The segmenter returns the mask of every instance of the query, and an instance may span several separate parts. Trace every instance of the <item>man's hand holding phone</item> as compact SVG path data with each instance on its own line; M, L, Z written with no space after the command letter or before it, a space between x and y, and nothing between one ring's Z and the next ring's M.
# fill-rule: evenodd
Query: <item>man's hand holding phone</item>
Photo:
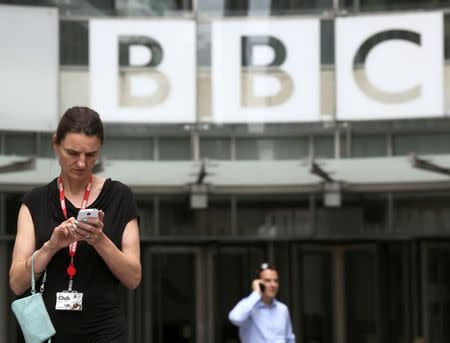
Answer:
M254 279L252 283L252 287L253 291L255 291L261 294L263 294L265 290L265 286L261 279Z

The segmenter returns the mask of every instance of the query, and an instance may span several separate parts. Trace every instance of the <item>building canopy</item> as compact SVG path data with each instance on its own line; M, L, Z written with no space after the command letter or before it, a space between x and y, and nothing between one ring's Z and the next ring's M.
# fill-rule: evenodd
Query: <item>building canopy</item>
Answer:
M137 194L160 193L173 193L188 192L191 186L197 184L205 184L209 193L222 194L235 194L290 193L294 194L302 193L321 192L326 183L339 183L342 191L366 192L387 191L431 190L450 188L450 155L426 155L418 157L410 156L371 158L331 159L276 161L220 161L214 160L192 161L132 161L110 160L102 161L96 168L98 176L120 180L129 186ZM57 159L33 158L0 155L0 191L27 191L36 186L46 184L60 173Z

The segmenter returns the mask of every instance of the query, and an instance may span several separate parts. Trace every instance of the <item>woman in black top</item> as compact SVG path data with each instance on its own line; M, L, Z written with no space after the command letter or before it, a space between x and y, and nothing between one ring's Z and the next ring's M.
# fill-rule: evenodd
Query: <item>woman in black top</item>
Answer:
M124 184L92 175L92 170L103 142L103 126L97 112L85 107L75 107L68 110L61 119L52 141L61 168L60 177L62 191L58 186L58 177L45 186L36 188L22 198L22 204L19 212L17 232L10 272L10 287L16 295L23 294L30 286L31 255L36 249L35 268L38 278L47 268L47 280L45 284L44 301L56 330L56 334L51 342L126 343L125 321L120 310L119 289L121 283L131 290L140 284L141 276L138 217L136 205L131 192ZM82 311L54 309L59 303L56 296L69 289L70 274L73 278L73 290L83 294ZM79 222L75 220L81 207L100 209L98 219L89 219L85 222ZM73 242L77 242L73 258L73 265L76 269L75 273L67 270L71 263L70 247L74 247ZM83 199L87 200L87 204L83 204Z

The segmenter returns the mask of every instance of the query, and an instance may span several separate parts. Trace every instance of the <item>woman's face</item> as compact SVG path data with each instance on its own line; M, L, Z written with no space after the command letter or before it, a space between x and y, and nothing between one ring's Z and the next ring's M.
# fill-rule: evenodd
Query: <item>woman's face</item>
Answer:
M84 179L89 175L90 175L98 156L101 147L101 143L97 136L88 136L82 133L68 133L63 140L61 140L60 144L54 143L54 148L57 154L62 174L75 179Z

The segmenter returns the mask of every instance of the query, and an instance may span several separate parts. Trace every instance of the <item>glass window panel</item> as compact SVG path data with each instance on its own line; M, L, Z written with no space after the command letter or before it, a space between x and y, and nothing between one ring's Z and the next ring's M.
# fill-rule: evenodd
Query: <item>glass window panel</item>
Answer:
M321 20L321 64L324 65L334 65L334 20Z
M192 0L57 0L0 0L0 3L23 5L46 6L55 6L59 9L61 16L110 16L114 15L127 16L160 16L165 15L169 16L180 15L186 15L192 12Z
M353 135L351 139L351 149L352 157L362 157L383 156L387 156L387 137L383 135Z
M209 199L207 209L191 209L189 197L184 200L174 201L162 199L160 203L160 223L159 234L163 236L204 236L231 235L231 203L228 199L220 200Z
M159 160L191 160L191 143L189 138L160 138L159 141Z
M205 158L223 160L229 160L231 157L231 143L229 139L201 138L200 143L200 157Z
M394 155L407 155L411 153L426 154L433 154L450 153L450 133L434 133L432 134L421 134L399 135L394 136Z
M334 137L332 136L315 136L314 139L314 155L319 158L334 158Z
M359 0L359 5L361 10L366 10L368 11L375 10L373 11L386 10L416 9L434 8L442 6L448 6L450 3L450 1L446 0L432 0L434 1L426 0L385 0L381 1L377 0ZM356 2L355 0L352 1Z
M184 201L176 201L178 202L163 200L160 201L159 215L160 221L159 226L159 234L165 236L192 235L194 234L193 223L193 212L190 208L189 199L185 197Z
M302 137L300 138L284 138L262 139L248 139L244 138L236 140L236 160L284 160L299 159L308 156L309 146L307 137Z
M332 292L331 288L332 282L331 277L332 273L330 252L304 252L301 257L301 261L298 262L300 276L299 280L302 286L301 291L302 306L301 307L301 332L297 335L302 337L301 341L309 343L315 342L328 343L333 343L333 335Z
M418 193L414 194L394 194L394 218L393 231L407 235L416 234L414 235L433 234L437 234L450 233L450 209L448 205L450 202L450 193L434 194L422 194Z
M448 324L450 317L450 297L447 295L450 288L450 244L434 244L426 247L426 262L425 289L423 295L425 298L425 306L424 310L427 314L426 319L426 330L430 342L435 342L442 343L450 341L450 328Z
M324 10L333 8L333 0L278 0L276 1L271 1L272 14L282 13L287 14L307 12Z
M315 230L316 234L324 237L343 236L355 237L368 236L374 236L386 233L388 226L388 216L387 195L383 194L375 195L342 193L342 203L340 207L324 207L324 199L318 199L316 205Z
M236 141L236 159L241 160L255 160L259 159L260 151L259 153L258 144L258 140L252 139L239 139L237 140Z
M217 202L209 201L208 208L206 209L198 209L194 211L194 226L196 229L196 231L202 235L217 236L221 236L226 235L230 236L232 232L231 211L231 201Z
M195 264L196 260L194 253L169 253L165 254L159 253L151 255L151 263L152 281L150 286L152 291L152 337L151 342L160 343L169 342L192 343L196 342L196 309Z
M294 14L316 12L332 8L333 4L332 0L321 0L317 1L311 0L306 1L304 0L279 0L275 1L265 0L223 0L225 9L227 15L261 15ZM200 0L205 1L207 0Z
M367 11L393 10L412 9L426 9L444 7L450 4L450 0L435 0L431 1L427 0L385 0L381 1L377 0L343 0L343 7L351 11L356 11L360 10Z
M101 155L107 159L128 160L153 160L153 142L151 138L132 138L106 137L101 151Z
M444 42L448 42L450 38L450 14L444 14ZM450 59L450 45L448 44L444 44L444 55L446 60ZM446 74L445 72L445 76L444 76L447 80L448 76ZM444 64L444 69L446 66L446 64ZM446 81L447 83L448 81L446 80Z
M116 5L119 15L132 16L169 16L188 15L192 10L192 0L116 0Z
M60 22L60 65L73 65L88 66L89 62L89 45L88 41L89 37L88 21L63 21Z
M197 22L197 66L211 66L211 22ZM207 77L208 82L208 86L211 87L210 82L211 72L210 74L210 69L206 69L205 74ZM198 95L201 102L204 95L203 93Z
M154 220L153 201L146 199L137 199L136 201L139 212L140 217L139 228L142 236L150 236L154 235Z
M225 0L198 0L198 11L203 15L207 14L212 15L223 15Z
M59 9L61 16L103 16L107 15L110 16L116 14L115 5L115 0L60 0L55 3Z
M38 156L48 158L55 158L55 153L52 144L52 134L48 134L40 133L39 136L39 147Z
M386 342L410 343L408 328L409 329L408 321L410 318L410 300L409 296L410 292L409 269L408 257L409 251L407 243L391 243L388 245L379 245L376 250L380 252L379 257L381 258L380 269L380 273L385 280L385 282L380 283L381 287L387 287L381 290L382 302L380 303L382 313L384 314L382 319L383 325L386 329Z
M222 247L214 257L214 275L215 279L214 286L215 330L215 336L214 343L239 343L238 328L229 321L228 314L230 311L243 296L247 294L258 264L265 260L264 251L262 247L254 247L258 244L253 243L252 246L226 247Z
M237 235L270 237L285 236L304 236L311 234L311 221L309 207L309 203L307 199L281 199L277 201L273 199L263 199L261 197L254 199L238 199L237 206Z
M5 154L10 155L30 156L35 154L36 149L35 142L35 138L33 134L25 133L18 133L14 134L5 134Z
M362 251L351 251L345 253L345 280L346 302L346 325L347 343L377 342L376 310L377 288L377 281L375 275L375 253Z
M44 6L52 6L49 2L48 0L0 0L0 3L3 4L25 5Z

